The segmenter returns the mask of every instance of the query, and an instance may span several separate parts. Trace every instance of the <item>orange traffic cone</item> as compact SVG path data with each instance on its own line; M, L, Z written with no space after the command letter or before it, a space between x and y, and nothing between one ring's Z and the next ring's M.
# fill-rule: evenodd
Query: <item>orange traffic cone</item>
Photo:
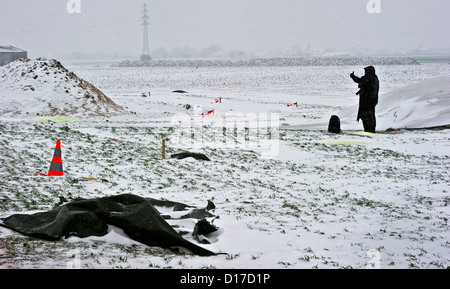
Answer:
M63 176L62 158L61 153L61 145L60 140L57 140L56 147L54 153L49 171L47 176Z

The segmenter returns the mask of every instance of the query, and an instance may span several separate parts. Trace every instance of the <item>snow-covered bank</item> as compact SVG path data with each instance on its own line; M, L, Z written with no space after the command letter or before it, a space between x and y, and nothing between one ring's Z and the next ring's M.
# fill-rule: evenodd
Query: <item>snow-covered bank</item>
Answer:
M450 125L450 77L440 77L412 84L380 95L379 98L379 103L376 108L377 124L377 130L385 130L391 128L399 129L402 128L429 128ZM340 117L342 130L357 130L361 128L361 124L355 121L358 109L358 105L354 105L339 111L333 112ZM326 129L328 124L329 117L324 117L323 119L308 123L291 126L290 129Z
M423 128L450 125L450 77L442 77L424 81L404 87L382 95L383 100L377 108L378 122L381 130L388 127L405 128Z

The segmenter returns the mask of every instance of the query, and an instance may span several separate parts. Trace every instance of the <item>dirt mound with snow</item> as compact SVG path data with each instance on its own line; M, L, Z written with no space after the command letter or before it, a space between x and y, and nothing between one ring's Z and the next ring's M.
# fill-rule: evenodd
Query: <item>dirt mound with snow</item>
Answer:
M33 60L27 58L18 60L0 68L0 116L18 118L22 117L49 116L94 117L99 116L108 117L126 112L123 108L115 103L97 88L88 82L80 78L74 73L69 71L58 61L53 59L49 60L41 58Z

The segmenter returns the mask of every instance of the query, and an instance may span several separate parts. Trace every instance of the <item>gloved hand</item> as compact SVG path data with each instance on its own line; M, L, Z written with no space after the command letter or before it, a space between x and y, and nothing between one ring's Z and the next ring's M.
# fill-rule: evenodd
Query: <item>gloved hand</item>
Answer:
M350 75L351 77L354 76L354 70Z

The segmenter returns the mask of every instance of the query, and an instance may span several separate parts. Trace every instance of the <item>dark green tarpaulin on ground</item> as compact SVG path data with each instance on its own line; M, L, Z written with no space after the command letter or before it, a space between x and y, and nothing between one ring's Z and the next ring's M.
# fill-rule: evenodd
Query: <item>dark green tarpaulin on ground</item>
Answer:
M141 243L151 246L156 246L169 249L180 247L186 248L196 255L205 256L215 255L215 253L201 247L183 238L169 225L152 204L152 201L157 205L173 206L184 209L190 206L179 203L149 199L130 194L122 194L117 196L89 199L79 199L57 206L49 211L32 214L15 214L3 219L3 226L9 228L26 235L51 240L58 240L64 237L76 236L82 238L90 236L102 236L108 233L108 225L112 225L120 228L131 238Z

